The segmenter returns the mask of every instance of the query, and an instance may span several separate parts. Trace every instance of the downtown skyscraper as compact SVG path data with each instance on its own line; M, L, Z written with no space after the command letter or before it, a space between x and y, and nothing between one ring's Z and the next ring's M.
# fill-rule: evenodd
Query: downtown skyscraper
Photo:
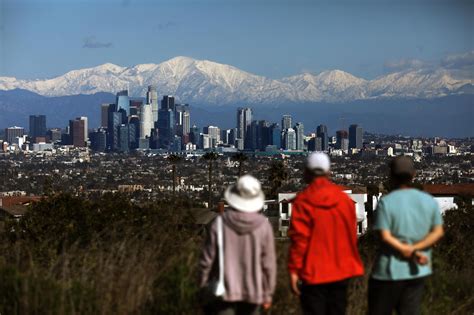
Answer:
M352 124L349 128L349 149L362 149L363 145L363 131L362 127L356 124Z
M149 87L148 85L148 90L146 96L146 103L151 105L152 111L152 118L153 122L159 121L158 120L158 113L159 109L158 104L158 94L156 88L156 87L150 85Z
M240 139L243 143L244 144L244 148L246 149L250 148L251 144L251 140L249 137L249 130L252 120L252 109L250 108L238 108L237 113L237 137L236 142Z
M36 138L41 137L45 137L46 135L46 116L44 115L30 115L29 118L29 135L34 142L36 142Z

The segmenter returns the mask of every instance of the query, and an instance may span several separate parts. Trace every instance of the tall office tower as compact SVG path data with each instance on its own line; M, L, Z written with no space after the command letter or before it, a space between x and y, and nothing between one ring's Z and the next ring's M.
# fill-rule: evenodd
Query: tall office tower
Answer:
M322 142L322 151L328 151L329 145L328 140L329 142L329 137L328 133L327 126L323 125L319 125L317 128L317 137L320 137Z
M146 103L151 105L152 107L153 120L154 122L158 121L158 109L159 111L158 102L158 96L156 87L151 85L147 87L149 88L148 89L146 97Z
M318 137L314 137L310 139L308 143L308 151L322 151L322 138Z
M163 108L159 110L157 126L158 132L158 147L168 149L172 143L175 135L175 125L174 110L170 109L163 109ZM174 103L173 106L174 108Z
M336 133L336 148L339 149L347 151L348 149L348 132L345 130L338 130Z
M229 143L229 139L231 131L231 129L222 129L220 135L220 139L223 144L228 145Z
M214 126L208 126L203 128L203 134L205 134L209 135L210 143L210 147L215 148L220 142L220 130L218 127Z
M304 150L305 146L304 145L304 141L305 137L304 132L304 127L303 123L299 122L294 127L296 135L296 150Z
M125 124L122 124L118 126L119 144L117 150L121 152L128 152L129 150L129 126Z
M187 104L181 105L176 103L175 108L175 113L176 133L177 135L182 136L189 134L190 128L190 114L189 105Z
M256 129L256 145L255 149L259 150L264 151L267 145L271 144L270 141L270 123L264 120L260 120L257 124Z
M282 148L281 143L281 134L282 134L280 126L276 123L275 123L270 126L270 133L269 137L270 142L269 144L274 146L278 149Z
M236 146L237 132L237 128L231 128L229 131L228 145L232 145Z
M152 105L150 104L143 104L143 105L140 110L140 130L139 135L140 139L143 139L150 138L152 129L154 128L153 115Z
M29 118L29 133L30 137L34 140L38 137L45 137L46 135L46 116L44 115L30 115Z
M362 127L356 124L354 124L349 126L349 149L355 148L358 149L362 149L363 143L363 131Z
M199 143L200 132L199 128L195 125L193 125L190 129L189 137L189 141L193 144L198 145Z
M249 141L247 136L247 132L250 126L252 119L252 109L250 108L238 108L237 113L237 138L242 140L244 143L244 147L246 148L250 145L250 141ZM247 142L248 144L245 143Z
M84 137L85 131L84 133L85 127L85 121L79 118L74 119L76 120L70 120L69 122L69 126L70 144L74 146L75 147L85 147L86 145L86 141Z
M164 110L170 110L174 111L175 109L175 99L173 96L169 95L164 95L161 102L161 109ZM159 117L159 114L158 115Z
M125 90L118 92L116 96L116 100L117 110L124 109L126 113L127 117L130 113L130 100L128 94L128 90Z
M140 127L141 129L140 121L139 117L137 115L133 115L129 117L129 125L128 123L129 129L129 147L130 149L134 149L138 148L139 144L140 134Z
M289 128L283 131L284 149L287 150L296 150L296 133L294 129L293 128Z
M21 137L25 135L25 131L23 127L19 127L15 126L13 127L11 127L5 128L5 137L6 141L10 144L15 143L17 137Z
M103 128L99 128L98 130L91 132L90 137L91 145L91 149L94 151L103 152L105 151L107 146L106 145L107 134L105 129Z
M283 115L282 120L282 129L283 131L287 129L292 128L292 119L291 115Z
M101 123L100 127L105 128L107 128L108 124L108 116L109 106L111 106L111 104L105 103L101 105Z
M188 135L190 131L190 122L191 124L190 117L190 113L189 108L183 112L182 115L182 131L183 135Z
M117 104L110 104L109 107L108 117L107 136L107 146L109 150L117 150L119 145L118 126L123 123L123 114L117 110Z
M84 138L86 143L88 140L88 118L83 116L75 118L78 120L83 120L84 122Z
M257 144L257 137L258 121L253 120L255 121L251 121L250 125L247 129L246 134L246 138L244 141L244 148L247 150L254 150L258 149Z

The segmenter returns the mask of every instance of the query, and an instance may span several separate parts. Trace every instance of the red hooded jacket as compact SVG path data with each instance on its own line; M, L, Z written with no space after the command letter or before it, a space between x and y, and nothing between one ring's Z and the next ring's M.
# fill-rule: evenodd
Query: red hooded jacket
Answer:
M293 203L289 236L292 241L289 252L288 269L290 273L297 273L306 284L320 284L338 281L364 274L364 268L359 255L357 245L357 224L355 207L354 203L341 188L324 177L318 177L308 187L297 195Z

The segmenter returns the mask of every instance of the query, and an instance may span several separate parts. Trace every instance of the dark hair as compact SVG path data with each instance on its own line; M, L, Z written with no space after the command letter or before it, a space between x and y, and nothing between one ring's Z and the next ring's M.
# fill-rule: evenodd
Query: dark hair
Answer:
M310 169L306 167L305 169L304 176L304 180L306 183L310 183L315 179L318 177L322 177L327 176L327 173L320 169Z
M413 174L405 173L393 173L392 171L391 176L391 180L393 184L393 185L397 186L408 185L412 184L412 183L414 176Z

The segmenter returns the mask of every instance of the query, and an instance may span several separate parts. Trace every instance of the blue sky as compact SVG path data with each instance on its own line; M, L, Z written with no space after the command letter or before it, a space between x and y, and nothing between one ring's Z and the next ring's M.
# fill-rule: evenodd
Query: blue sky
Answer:
M474 1L438 0L424 1L414 0L391 1L387 0L355 1L254 0L184 1L180 0L162 1L140 0L0 0L0 76L12 76L20 78L42 78L55 76L74 69L94 66L108 62L124 66L130 66L141 63L158 63L179 55L230 64L247 71L273 78L278 78L307 71L316 72L331 69L340 69L369 79L410 63L414 59L435 63L450 54L474 50Z

